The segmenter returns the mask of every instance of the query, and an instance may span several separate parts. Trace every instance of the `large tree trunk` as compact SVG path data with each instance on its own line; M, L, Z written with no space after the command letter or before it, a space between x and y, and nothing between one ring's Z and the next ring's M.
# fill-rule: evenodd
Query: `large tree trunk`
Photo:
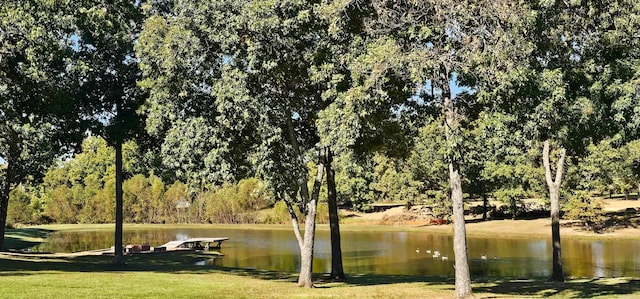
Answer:
M303 245L301 249L301 268L298 282L298 286L311 288L313 285L313 255L315 240L316 218L318 200L324 173L324 167L320 162L317 167L317 174L315 180L312 194L306 204L306 208L305 227Z
M485 221L487 220L488 206L488 199L487 195L483 193L482 197L483 199L483 221Z
M115 145L116 179L116 211L114 243L114 256L113 265L124 265L123 248L123 191L122 187L123 181L122 152L122 141L117 141Z
M463 196L459 162L455 152L460 150L455 139L459 137L457 131L459 125L458 116L452 100L448 81L442 84L443 89L445 116L445 130L448 142L451 146L448 162L451 193L451 198L453 209L454 235L455 275L455 298L466 298L473 297L468 262L468 258L466 238L466 231L464 215Z
M550 165L550 149L549 140L545 140L543 150L543 163L545 170L545 175L550 195L551 215L553 268L552 276L551 280L560 282L564 281L563 269L562 268L560 230L559 214L560 210L559 201L559 196L561 183L563 172L564 161L566 156L566 151L563 147L560 151L560 156L557 162L556 168L555 181L552 177L552 171Z
M337 197L335 181L335 173L332 167L333 154L328 147L326 151L325 165L326 169L328 193L328 204L331 240L332 265L330 277L334 280L343 281L345 278L342 259L340 233L337 201Z
M303 173L300 177L298 182L299 186L299 192L301 199L301 204L305 214L305 227L304 236L301 243L300 233L297 229L296 236L300 244L301 254L301 267L297 286L313 288L313 254L315 239L316 218L318 199L324 173L324 167L321 154L317 167L316 177L314 182L312 194L310 196L307 184L307 174ZM292 114L289 110L289 116L286 120L288 133L291 144L298 157L299 162L301 166L306 165L303 156L292 121ZM292 208L288 206L289 213L292 214L292 219L295 220L293 215L295 214ZM297 224L294 224L294 232L296 229Z
M20 143L18 135L13 129L7 126L5 128L5 132L8 136L8 142L9 148L8 155L4 157L7 165L5 173L5 179L3 188L0 192L0 251L6 250L5 245L5 237L8 211L8 207L10 196L10 192L18 179L16 179L15 163L14 159L20 155Z
M4 242L5 238L8 209L9 198L11 189L12 168L11 159L7 159L7 168L5 174L5 180L3 188L0 191L0 252L5 250L8 248L4 248Z

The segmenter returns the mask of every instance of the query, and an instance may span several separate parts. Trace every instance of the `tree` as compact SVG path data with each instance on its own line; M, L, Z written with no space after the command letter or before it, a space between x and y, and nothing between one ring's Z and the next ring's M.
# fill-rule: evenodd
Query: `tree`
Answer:
M102 137L90 136L83 141L80 151L50 167L44 177L42 199L46 216L59 223L108 223L114 221L115 198L115 152ZM140 149L134 142L130 141L123 144L123 171L127 176L142 175L152 171L140 166ZM150 174L149 177L143 176L145 183L155 186L153 191L143 187L143 192L150 192L149 198L145 199L143 204L157 205L158 198L164 193L162 180ZM143 184L139 176L137 185ZM139 206L128 208L142 210ZM125 182L132 186L134 182ZM152 211L145 211L145 216ZM131 222L131 217L126 220Z
M637 17L639 6L633 1L614 0L599 2L561 2L545 1L531 4L537 12L537 26L530 36L534 50L527 63L531 66L530 78L534 87L525 98L521 98L521 111L526 112L527 130L543 143L543 164L550 197L551 209L553 260L552 280L563 281L559 223L559 200L565 160L568 155L578 156L583 154L585 143L594 142L629 129L629 124L616 121L631 109L628 104L637 100L637 89L634 85L634 61L638 60L637 40L631 38L638 29ZM556 167L552 167L551 147L557 147Z
M33 0L35 1L5 1L0 9L0 38L3 42L0 46L0 121L0 161L7 166L2 169L0 199L0 250L4 250L4 236L10 192L18 185L30 178L40 179L55 156L61 154L70 149L77 140L81 120L70 118L78 113L71 97L72 78L66 76L68 64L65 58L71 47L69 36L68 19L59 12L57 3Z
M335 179L335 172L332 167L333 159L333 154L330 149L326 149L324 159L328 193L327 196L330 222L332 262L330 277L335 280L344 280L345 276L342 261L341 241L339 225L337 201L337 195Z
M630 141L626 146L628 155L625 160L625 167L629 169L631 180L635 181L637 188L637 195L636 199L640 200L640 140Z
M323 163L318 163L312 192L309 191L307 162L312 159L318 138L315 127L315 116L328 102L322 96L331 74L324 62L325 49L322 26L311 3L306 1L251 1L247 2L225 1L199 3L188 1L179 1L172 7L151 6L147 8L150 15L137 48L146 78L141 84L150 90L151 100L148 128L161 133L175 124L179 118L201 117L210 129L206 138L213 146L205 151L221 169L216 169L215 174L229 173L241 179L245 174L247 162L251 162L258 175L268 181L277 198L299 206L306 218L304 238L297 228L297 220L293 221L301 250L301 270L298 285L312 287L312 266L316 210L324 169Z
M541 194L544 190L539 162L539 154L536 147L537 143L527 139L518 123L518 116L511 114L505 114L497 112L481 112L478 116L469 126L465 152L467 152L468 167L465 171L470 186L475 188L469 191L479 193L485 197L489 194L509 204L513 220L517 216L517 202L524 198L531 198Z
M486 93L495 88L493 69L506 69L510 72L510 51L523 45L513 42L517 32L528 19L526 6L505 1L488 1L453 3L446 1L411 1L395 2L382 0L369 2L374 12L372 19L367 26L378 38L369 50L387 54L384 59L378 59L375 66L370 68L361 67L360 70L368 70L372 79L376 74L393 71L396 75L409 77L414 84L414 95L429 86L433 92L429 95L433 100L434 108L440 108L443 118L447 149L447 161L449 172L450 196L453 207L454 235L454 249L456 261L456 297L468 297L472 295L467 257L466 238L463 206L461 169L464 164L463 160L461 126L461 116L456 104L459 100L452 92L452 85L458 73L458 84L480 89ZM476 70L474 66L485 66ZM508 59L491 59L495 57Z
M91 121L90 129L96 134L104 137L110 145L115 148L115 197L116 201L115 218L115 251L114 264L119 265L124 263L122 238L123 208L123 194L122 185L123 181L122 146L125 141L133 139L140 134L141 119L136 112L147 96L136 87L141 74L133 48L142 25L142 13L139 2L128 2L104 0L71 3L67 8L67 13L73 17L75 28L74 35L76 44L72 58L75 72L73 73L81 84L76 100L82 103L83 109L82 118Z

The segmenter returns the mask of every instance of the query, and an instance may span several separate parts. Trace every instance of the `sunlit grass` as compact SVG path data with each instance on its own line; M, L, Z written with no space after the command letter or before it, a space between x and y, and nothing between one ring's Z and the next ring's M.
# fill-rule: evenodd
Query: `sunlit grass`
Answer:
M218 267L207 262L205 266L196 266L195 262L212 257L194 252L181 252L127 256L127 266L117 267L111 265L111 256L93 256L69 258L38 256L23 257L19 256L0 255L0 293L2 298L168 298L172 297L203 298L215 297L220 298L452 298L454 286L453 278L439 277L393 275L351 274L346 282L323 282L321 275L317 275L316 289L306 289L296 287L296 274L246 269ZM598 297L605 298L638 298L640 294L640 281L629 278L571 280L565 283L550 282L540 279L503 279L485 278L473 282L474 294L479 298L529 298L533 297L572 298Z

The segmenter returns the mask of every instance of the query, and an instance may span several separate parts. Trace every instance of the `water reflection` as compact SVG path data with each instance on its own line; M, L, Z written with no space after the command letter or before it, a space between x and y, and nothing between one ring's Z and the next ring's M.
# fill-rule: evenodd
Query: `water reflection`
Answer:
M342 232L343 263L346 273L365 273L395 275L431 275L454 276L454 256L452 248L453 236L412 232ZM300 266L297 240L290 230L217 229L213 225L211 229L172 229L162 228L147 230L124 230L124 244L148 244L155 246L171 241L199 237L230 237L229 241L223 243L221 251L225 256L198 262L207 265L293 272L299 271ZM532 277L546 277L551 275L551 254L550 241L544 239L468 238L468 247L471 276ZM576 277L640 276L640 242L626 240L563 240L563 262L566 274ZM33 250L39 251L58 252L71 252L107 248L113 245L113 232L105 231L87 232L62 232L53 234L46 242ZM314 272L330 272L330 238L329 231L317 231L314 265ZM443 256L447 256L448 260L432 257L436 250Z

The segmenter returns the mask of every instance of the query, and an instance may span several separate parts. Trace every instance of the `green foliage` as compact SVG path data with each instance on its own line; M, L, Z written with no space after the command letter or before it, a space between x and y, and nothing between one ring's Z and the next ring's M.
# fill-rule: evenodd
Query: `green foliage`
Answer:
M408 159L408 164L411 170L413 179L421 183L420 190L422 194L427 194L431 198L437 198L442 199L449 189L448 180L448 167L446 159L446 147L444 139L444 131L442 119L430 119L419 131L418 136L415 137L415 146Z
M595 231L599 229L606 219L604 207L604 201L600 198L593 197L586 191L577 191L572 195L564 205L562 209L565 212L564 217L568 219L583 221L586 225L586 226Z
M375 164L371 186L373 192L377 202L405 202L409 200L419 201L419 192L417 188L421 184L414 181L408 166L404 161L392 159L377 152L373 158Z
M206 192L203 196L205 196L206 206L207 220L212 223L258 223L258 217L257 211L266 207L274 201L263 182L254 178L242 180L234 185L225 185L213 191Z
M274 206L264 214L260 220L262 223L269 224L289 224L292 220L290 215L287 209L286 203L283 201L279 201L274 204ZM300 211L297 206L293 208L299 220L304 219L304 215Z
M587 151L588 155L581 159L578 166L579 170L579 181L580 187L586 190L595 191L603 195L608 195L618 192L624 193L628 197L629 193L636 191L640 184L640 176L638 175L637 164L640 159L639 141L635 140L625 144L621 144L620 138L605 139L596 145L592 144L587 147Z
M32 223L37 219L34 219L37 215L35 210L32 204L33 199L29 193L25 192L24 187L20 188L17 188L11 191L10 196L9 203L9 207L7 217L7 221L15 224L19 223L24 224L28 224Z
M72 158L50 168L44 178L42 201L44 205L44 215L57 222L64 223L105 223L114 221L115 193L115 179L114 150L108 146L106 141L99 137L89 137L82 143L82 151ZM151 183L141 181L141 176L134 176L133 181L127 185L127 198L131 203L137 205L128 207L126 220L134 222L146 222L151 220L139 218L139 212L148 210L148 202L154 203L154 197L146 196L150 191L146 191ZM126 143L123 147L125 171L130 175L142 169L138 159L138 147L133 143ZM155 181L160 180L153 176L149 180Z
M158 221L162 223L187 223L189 219L187 211L191 204L191 197L188 186L180 181L176 181L170 186L169 186L164 194L164 199L160 206L158 214Z
M156 213L157 206L162 200L163 191L163 186L156 186L156 192L152 192L152 180L158 180L157 176L148 178L143 175L139 174L134 176L130 179L125 181L123 185L123 206L124 208L123 215L125 222L136 223L150 223L157 219L152 218Z
M466 137L465 150L467 161L465 172L468 181L469 193L479 196L491 196L507 204L509 212L514 219L521 209L524 198L543 198L546 192L543 181L544 175L539 165L540 157L540 152L536 147L538 143L528 140L517 123L517 116L500 113L481 112L465 132Z
M47 191L44 196L46 205L45 204L44 214L58 223L77 223L77 219L78 207L73 204L73 197L71 193L71 189L65 185L61 185Z

